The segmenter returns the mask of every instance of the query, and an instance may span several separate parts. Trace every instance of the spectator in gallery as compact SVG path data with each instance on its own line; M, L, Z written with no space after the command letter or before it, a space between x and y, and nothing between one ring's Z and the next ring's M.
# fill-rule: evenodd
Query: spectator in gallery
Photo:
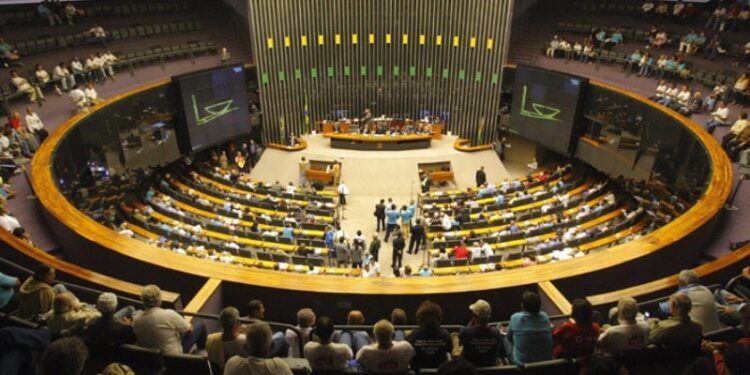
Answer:
M85 343L79 337L64 337L53 342L47 347L42 356L41 363L41 375L77 375L82 374L85 365L88 358L88 349Z
M545 312L541 311L541 301L536 293L529 291L525 291L522 295L522 300L521 305L523 310L512 315L507 330L505 343L506 347L506 352L513 363L520 365L527 363L547 360L552 359L553 349L552 335L549 318Z
M505 357L502 336L497 328L488 326L492 312L490 304L486 301L480 299L469 306L472 316L471 320L467 326L462 328L459 334L459 341L463 348L461 355L469 362L476 366L496 366L500 357Z
M649 319L649 340L652 344L675 348L680 348L689 352L693 351L697 352L700 347L702 335L702 330L701 325L693 321L690 316L690 312L692 307L691 299L688 295L678 292L669 297L669 309L670 315L668 319L664 320L653 318Z
M636 300L630 297L626 297L619 300L616 308L613 308L609 315L617 315L617 323L604 331L598 338L598 346L604 351L608 353L616 353L627 350L631 350L643 348L649 343L649 326L642 318L638 318L638 306Z
M33 85L25 78L19 75L18 71L12 70L10 72L12 85L13 84L17 91L23 93L27 94L31 102L36 102L40 103L45 100L44 95L38 85Z
M416 313L416 319L418 327L410 332L406 339L414 348L415 354L411 364L411 368L416 371L422 368L436 368L442 363L449 359L452 346L451 338L448 332L439 326L442 324L443 314L442 308L438 304L428 300L424 300L419 306Z
M723 127L728 126L728 119L730 111L727 105L724 101L719 101L718 107L711 114L711 119L705 123L705 128L709 134L713 134L714 130L718 127Z
M316 318L314 311L309 308L303 308L298 311L296 316L297 322L296 329L300 332L301 336L291 329L287 329L285 333L285 338L289 347L289 357L294 358L300 358L302 354L300 351L300 341L303 347L311 339L312 329L315 324Z
M95 305L101 316L98 320L88 327L85 333L87 341L99 344L113 345L128 344L134 344L136 340L132 325L132 316L136 310L131 306L127 306L118 311L118 300L116 295L112 293L107 292L102 294L98 297Z
M47 20L48 20L50 26L54 27L56 23L62 25L63 23L59 15L51 10L47 4L47 0L39 3L37 7L37 12L39 16Z
M593 308L588 300L582 299L575 299L572 304L572 311L571 318L556 328L553 332L554 349L553 352L555 358L574 358L587 356L592 354L596 345L599 334L599 324L594 322Z
M230 306L222 309L219 315L219 321L223 331L210 334L207 338L206 349L208 360L223 370L227 360L234 356L247 357L247 352L245 347L246 343L246 335L241 332L240 315L238 309Z
M267 323L259 322L248 326L246 336L246 342L245 349L249 356L245 357L237 355L229 359L226 363L224 371L224 375L291 375L293 374L288 364L281 359L276 357L270 358L272 343L272 332L270 327Z
M72 89L75 85L75 79L73 74L71 74L67 67L64 63L60 62L53 70L52 78L55 80L59 80L62 87L62 91L66 92Z
M69 292L57 294L53 301L53 309L42 316L46 322L47 328L51 330L54 334L65 334L76 333L84 330L92 323L100 319L101 315L97 309L93 306L81 303Z
M356 357L357 361L362 365L367 372L374 373L403 373L408 371L410 364L415 353L411 344L407 341L393 341L394 329L393 325L388 321L384 319L377 322L373 328L373 332L376 342L366 346L357 352Z
M334 323L330 318L325 316L317 319L314 331L313 340L306 343L303 350L304 358L308 360L313 371L339 370L343 370L347 368L348 363L353 357L353 353L351 348L345 344L332 342L331 338L334 332Z
M144 310L134 318L133 327L139 346L158 349L165 353L172 354L190 353L194 344L199 349L205 349L207 337L205 325L200 322L196 322L191 325L183 317L173 310L161 308L162 299L160 287L153 285L146 285L141 293L141 300L144 306Z
M559 48L560 42L560 41L557 35L554 35L548 46L546 50L546 56L549 58L554 58L557 50Z
M20 280L16 277L6 275L0 272L0 311L9 312L13 310L16 306L18 302L18 296L15 290L21 285Z
M34 270L34 274L27 279L20 287L19 292L19 300L18 317L25 319L31 319L40 314L44 314L53 309L53 302L56 292L52 285L55 281L56 273L54 268L40 263ZM63 291L64 287L60 287L60 291Z

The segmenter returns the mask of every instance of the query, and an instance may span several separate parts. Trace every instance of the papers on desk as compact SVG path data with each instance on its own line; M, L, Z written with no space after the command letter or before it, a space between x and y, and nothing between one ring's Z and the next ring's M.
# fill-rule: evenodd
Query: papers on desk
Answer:
M322 249L320 248L315 248L314 251L315 254L318 255L322 254Z
M496 269L496 264L494 263L486 263L488 264L483 264L479 265L479 268L480 272L493 271Z
M279 270L281 270L283 271L288 269L289 268L289 264L285 262L281 262L279 263L278 264Z

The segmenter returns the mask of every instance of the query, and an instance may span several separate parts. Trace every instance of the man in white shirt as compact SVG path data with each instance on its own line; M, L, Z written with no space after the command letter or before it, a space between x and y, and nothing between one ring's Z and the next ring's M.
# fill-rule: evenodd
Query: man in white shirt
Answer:
M691 96L691 92L686 85L683 85L680 90L676 96L676 100L670 106L671 109L677 110L680 108L687 106Z
M53 69L53 73L52 77L56 80L60 80L63 91L67 91L71 89L75 86L75 79L68 69L65 64L61 62Z
M334 325L332 320L327 317L320 317L316 322L314 340L306 343L303 350L304 356L309 362L311 367L314 371L327 370L343 370L347 368L347 362L354 356L351 349L347 344L333 343L330 341L334 331Z
M598 342L598 346L605 351L609 353L617 353L626 350L630 350L643 348L648 345L649 331L649 327L646 322L637 320L638 310L637 302L632 298L627 297L618 300L617 312L619 324L611 327L600 335Z
M341 181L338 186L337 190L339 197L339 203L344 206L347 204L346 198L349 194L350 193L348 188L346 184L342 181Z
M727 121L730 113L728 107L724 101L720 101L717 108L711 113L711 119L706 122L705 127L709 134L713 134L716 127L723 126L727 126Z
M70 91L69 96L71 100L75 105L79 112L86 112L88 109L89 102L87 97L83 89L83 85L79 84L76 88Z
M161 308L161 291L157 285L146 285L141 293L141 299L145 309L133 319L133 329L139 346L150 348L159 349L164 353L171 354L180 354L190 351L194 344L200 349L205 349L206 339L206 328L200 321L193 326L173 310Z
M95 55L91 54L85 61L85 69L89 71L92 74L95 81L99 81L105 79L106 75L103 68L103 62L101 59L97 59Z
M360 364L364 367L367 372L380 373L402 373L406 372L415 353L414 349L408 341L403 341L393 342L394 328L392 324L388 321L383 319L376 323L373 329L373 333L376 339L375 343L365 346L357 353L356 358Z
M102 55L102 56L104 60L104 67L108 74L110 78L114 80L114 72L113 67L119 60L112 52L108 50L107 52Z
M272 332L270 326L266 323L258 322L247 326L246 339L246 351L250 354L246 358L235 356L229 359L226 363L224 375L293 375L289 365L280 358L265 358L269 355L272 344Z
M90 105L95 105L101 101L95 88L93 84L94 83L87 83L85 90L84 88L84 93L89 104Z
M20 223L15 217L10 214L3 203L0 207L0 227L11 233L16 229L20 227Z
M91 79L91 75L92 73L86 70L83 63L78 56L75 56L70 63L71 70L74 75L80 76L81 80L85 82Z
M93 42L98 42L106 46L106 41L107 35L104 29L99 25L95 25L90 29L86 32L86 33L90 35L92 43Z
M291 329L287 329L285 333L285 338L289 348L288 354L290 358L300 358L302 354L300 351L300 340L303 346L309 341L313 325L315 325L316 319L314 311L309 308L302 308L297 313L297 328L303 337L299 337L297 333Z

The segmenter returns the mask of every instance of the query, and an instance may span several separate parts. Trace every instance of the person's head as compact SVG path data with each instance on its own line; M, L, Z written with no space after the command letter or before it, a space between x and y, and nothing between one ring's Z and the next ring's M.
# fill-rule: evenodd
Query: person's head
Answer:
M384 204L385 202L385 200L384 199L380 199L380 204Z
M118 305L118 301L117 297L114 293L106 292L98 296L96 303L96 307L99 312L103 315L110 315L114 314L116 310Z
M145 286L141 293L141 300L145 308L159 307L162 301L161 292L160 288L155 285L152 284Z
M592 324L593 316L593 308L589 301L585 299L575 299L572 303L572 317L579 326L588 326Z
M720 108L725 108L727 106L726 102L722 101L720 101L719 104L718 104Z
M37 64L35 67L36 70L39 71L43 70L43 68L41 64Z
M678 283L679 287L684 287L688 285L697 284L699 283L699 276L695 271L691 270L682 270L679 274L678 279Z
M421 303L416 312L416 320L418 325L422 328L432 330L439 328L442 323L443 313L441 306L429 300L426 300Z
M478 373L474 365L463 357L459 357L452 360L443 362L437 369L437 375L474 375Z
M43 264L38 264L34 269L33 277L37 280L48 284L52 284L55 280L56 275L55 274L55 269L49 265Z
M373 328L373 334L379 346L383 347L388 346L391 344L394 332L394 328L392 324L388 320L382 319L375 324Z
M331 337L334 331L334 323L332 319L326 316L321 316L323 317L318 318L315 325L315 330L314 332L321 342L325 343L330 342Z
M473 321L481 325L485 325L490 321L492 311L491 306L487 301L480 299L474 303L469 306L469 309L472 313Z
M248 316L251 318L259 319L263 319L264 317L265 308L263 302L259 300L252 300L248 302L247 308Z
M396 204L394 203L392 204L391 205L391 210L396 210L397 208Z
M51 343L44 352L42 359L42 375L78 375L82 373L85 364L88 357L88 351L86 346L80 338L76 337L65 337Z
M631 323L635 322L639 309L637 303L635 299L630 297L625 297L618 300L617 311L617 315L619 320L625 322Z
M18 75L17 71L13 70L11 70L10 73L11 77L18 77Z
M728 370L727 374L731 375L750 374L750 345L746 344L733 344L724 351L724 358L726 369Z
M746 120L748 117L748 113L744 111L740 113L739 118L740 119Z
M25 108L26 113L30 115L34 113L31 107L26 107L26 110Z
M669 299L670 315L684 319L689 317L689 313L692 308L692 303L689 297L685 294L677 292L671 295Z
M224 334L228 334L235 335L239 331L240 323L240 317L239 310L234 307L230 306L221 310L219 316L219 320L223 330Z
M395 325L403 325L407 324L407 315L405 311L403 309L399 308L394 308L391 313L391 322Z
M69 312L73 307L75 303L75 298L72 294L68 292L56 294L53 300L53 310L55 314L63 314Z
M525 311L532 314L536 314L540 312L541 305L541 301L537 293L528 290L522 293L522 299L521 308Z
M266 323L261 322L252 324L247 327L246 338L246 343L245 347L249 355L256 357L263 358L270 352L272 345L272 332L270 326Z
M378 240L378 236L377 233L374 233L372 236L373 240Z
M347 320L347 324L350 325L363 325L365 322L365 318L363 314L360 310L353 310L348 313Z
M298 311L296 317L298 325L302 328L307 328L312 326L315 324L316 316L313 310L309 308L303 308Z

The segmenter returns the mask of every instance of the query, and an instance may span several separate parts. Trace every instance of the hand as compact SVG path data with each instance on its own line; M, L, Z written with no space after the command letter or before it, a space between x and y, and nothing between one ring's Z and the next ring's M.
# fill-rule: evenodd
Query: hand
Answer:
M725 295L725 299L728 303L733 304L738 304L744 302L744 300L736 295L731 293L728 293Z
M717 309L719 313L719 315L730 315L733 311L734 310L730 307L725 305L717 305Z

